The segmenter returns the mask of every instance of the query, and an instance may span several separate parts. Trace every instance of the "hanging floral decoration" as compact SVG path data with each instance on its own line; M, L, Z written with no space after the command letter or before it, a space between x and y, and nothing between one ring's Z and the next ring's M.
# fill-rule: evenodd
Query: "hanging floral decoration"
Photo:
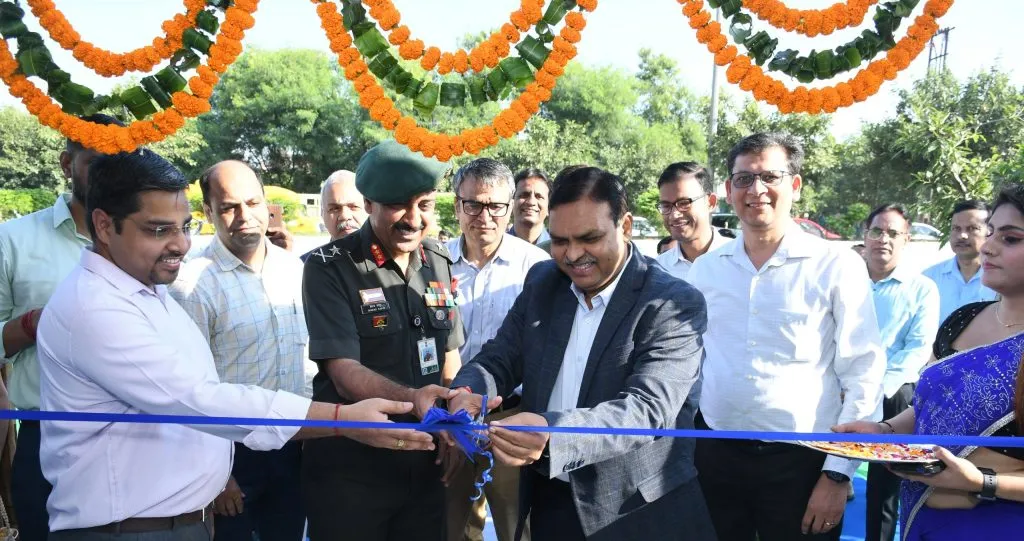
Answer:
M816 10L789 9L781 0L728 0L722 5L742 2L742 6L762 20L768 22L774 27L791 32L795 32L811 37L831 34L833 31L860 25L872 5L876 4L879 0L850 0L834 4L828 8Z

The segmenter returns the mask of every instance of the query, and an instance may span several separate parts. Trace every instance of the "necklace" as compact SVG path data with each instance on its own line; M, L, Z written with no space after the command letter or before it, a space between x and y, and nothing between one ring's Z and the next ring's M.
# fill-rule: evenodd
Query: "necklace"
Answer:
M998 323L1004 326L1004 328L1008 328L1018 326L1024 324L1024 322L1012 323L1004 323L1001 318L999 314L999 309L1001 306L1001 300L997 305L997 306L994 312Z

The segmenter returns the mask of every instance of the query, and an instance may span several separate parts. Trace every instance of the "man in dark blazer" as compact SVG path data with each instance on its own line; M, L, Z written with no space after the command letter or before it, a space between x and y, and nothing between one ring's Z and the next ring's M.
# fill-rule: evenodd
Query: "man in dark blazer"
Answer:
M597 168L585 167L560 175L553 185L550 204L551 261L536 264L526 278L525 286L496 336L459 372L452 385L460 390L449 402L450 410L466 409L475 415L482 407L482 394L491 397L487 405L490 410L522 383L522 412L490 425L488 432L497 461L522 468L520 526L529 514L533 541L658 539L662 540L713 541L715 536L693 466L694 442L690 439L511 431L501 426L569 427L692 428L698 398L706 312L703 295L685 282L675 279L630 243L631 221L623 185L617 176Z

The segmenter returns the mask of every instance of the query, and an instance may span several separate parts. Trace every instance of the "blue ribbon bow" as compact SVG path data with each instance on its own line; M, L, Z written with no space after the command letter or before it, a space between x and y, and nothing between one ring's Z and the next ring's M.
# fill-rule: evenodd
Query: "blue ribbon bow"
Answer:
M491 443L485 432L472 432L460 430L447 431L455 440L459 447L466 455L471 463L476 463L474 455L480 454L488 460L488 464L481 474L479 481L474 482L476 493L471 497L471 501L475 501L483 497L483 487L493 479L491 474L494 464L493 454L485 448ZM423 425L458 425L483 424L483 418L486 412L487 396L483 395L480 413L474 420L464 408L452 413L440 407L432 407L421 421Z

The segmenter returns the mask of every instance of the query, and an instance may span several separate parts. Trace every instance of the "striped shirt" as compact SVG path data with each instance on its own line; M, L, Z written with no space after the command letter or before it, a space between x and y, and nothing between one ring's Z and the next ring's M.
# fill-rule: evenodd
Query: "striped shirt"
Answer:
M267 252L262 271L258 272L240 260L216 236L208 246L185 264L176 282L168 290L193 320L209 343L221 381L262 387L271 390L282 390L308 397L304 372L308 335L303 313L301 287L303 267L301 260L266 240Z

